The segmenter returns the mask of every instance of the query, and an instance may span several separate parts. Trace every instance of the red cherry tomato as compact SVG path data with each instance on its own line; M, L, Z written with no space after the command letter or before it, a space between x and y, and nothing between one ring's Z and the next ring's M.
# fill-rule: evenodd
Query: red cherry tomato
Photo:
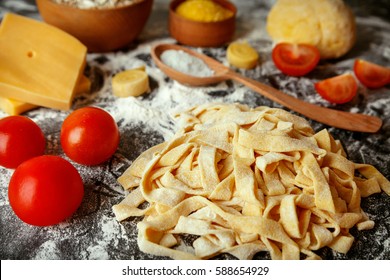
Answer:
M77 170L66 160L57 156L45 155L30 159L19 165L13 174L10 181L8 190L9 202L16 215L23 221L29 224L39 226L46 226L56 224L71 216L81 204L84 193L83 182Z
M115 152L119 144L120 137L118 127L111 115L102 109L94 107L85 107L75 111L68 116L63 123L61 130L61 144L64 151L69 158L81 164L88 165L98 165L108 160Z
M390 68L386 68L381 66L361 59L356 59L354 65L354 72L359 81L364 85L369 88L379 88L384 86L390 83Z
M274 62L276 67L282 72L287 75L294 76L301 76L305 75L314 69L318 63L320 59L320 54L318 49L314 46L306 44L301 44L279 43L274 48L272 52L272 58Z
M44 154L46 143L45 137L40 128L35 122L28 118L23 116L9 116L0 120L0 165L9 168L13 169L26 160Z
M315 88L317 91L323 98L332 103L341 104L351 101L357 93L357 83L354 77L350 74L345 74L334 77L315 83Z

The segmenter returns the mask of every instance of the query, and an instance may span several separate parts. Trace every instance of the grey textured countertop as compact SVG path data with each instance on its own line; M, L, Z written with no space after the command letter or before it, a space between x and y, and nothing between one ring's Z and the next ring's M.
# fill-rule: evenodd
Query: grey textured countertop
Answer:
M187 88L167 78L153 63L150 56L150 47L160 42L174 42L167 32L168 2L156 0L147 25L138 40L128 48L113 53L88 55L86 73L93 81L92 92L76 98L72 110L88 105L100 106L108 111L115 117L121 131L121 142L117 152L107 164L94 167L85 167L74 163L85 183L85 197L79 210L68 220L58 225L49 227L34 227L23 223L13 213L8 203L7 188L12 171L0 167L0 259L156 259L156 257L142 253L138 248L136 224L141 218L134 218L118 224L110 208L124 198L123 190L116 180L139 154L148 148L172 137L175 128L169 116L173 112L198 104L215 101L224 102L241 102L252 107L263 105L274 107L281 107L243 86L229 81L211 87L197 88ZM358 97L348 104L334 106L321 99L314 91L313 82L350 70L355 58L364 58L390 67L390 1L346 1L352 8L357 18L358 36L357 43L349 53L340 59L323 62L305 78L294 78L283 75L274 66L270 57L272 44L265 30L267 12L273 1L237 1L238 11L236 38L245 38L259 51L261 63L255 70L240 71L247 76L269 84L301 99L320 105L348 111L364 113L381 117L384 123L382 129L376 134L357 133L333 128L311 121L313 128L317 131L327 127L334 137L341 140L350 160L374 165L385 177L390 178L390 86L377 90L370 90L360 87ZM390 259L390 197L383 193L362 199L362 208L375 223L375 228L367 231L351 231L356 238L351 250L345 255L336 253L329 249L322 249L318 254L326 259ZM116 72L144 64L150 78L151 92L140 97L119 99L112 95L111 78ZM60 127L68 112L39 108L25 114L41 126L47 138L47 153L65 157L59 143ZM39 19L39 15L33 1L0 0L0 18L8 11ZM204 48L199 50L225 63L226 48ZM264 253L254 256L259 259L269 258L269 254ZM232 257L225 255L217 257L223 259Z

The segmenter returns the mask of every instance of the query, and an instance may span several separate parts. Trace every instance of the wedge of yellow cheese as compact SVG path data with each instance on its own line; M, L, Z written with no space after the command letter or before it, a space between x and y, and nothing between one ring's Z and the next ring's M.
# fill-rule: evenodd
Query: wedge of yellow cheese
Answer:
M75 38L61 30L48 24L25 17L9 13L5 15L0 26L0 96L36 105L41 106L64 110L70 109L76 86L83 72L85 65L87 49L82 43Z
M4 112L9 115L19 115L25 112L33 109L38 107L40 106L20 101L9 98L1 97L0 95L0 109ZM86 76L82 75L80 80L76 86L75 92L75 96L80 94L89 92L91 87L91 82Z
M81 75L80 79L77 84L75 90L75 95L78 95L84 93L88 93L90 91L91 87L91 80L84 75Z
M22 114L22 113L33 109L39 106L32 104L8 98L0 97L0 110L1 110L9 115L18 115Z

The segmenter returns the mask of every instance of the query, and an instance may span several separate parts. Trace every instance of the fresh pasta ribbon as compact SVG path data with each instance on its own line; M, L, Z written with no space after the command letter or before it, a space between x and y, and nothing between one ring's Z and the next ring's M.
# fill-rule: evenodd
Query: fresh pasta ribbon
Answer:
M355 240L348 230L356 226L358 230L370 229L375 225L360 207L361 198L383 191L390 195L390 183L376 168L366 164L357 164L348 160L340 141L336 140L325 130L315 133L306 120L282 110L265 107L251 108L238 104L208 104L192 108L176 116L182 128L171 140L157 145L142 153L117 180L128 193L125 199L113 207L116 219L122 221L133 216L144 216L144 220L138 223L138 245L143 252L175 259L208 259L222 253L228 253L240 259L251 259L257 252L268 251L273 259L299 259L303 256L308 259L318 259L317 250L326 246L341 253L347 253ZM182 245L186 235L196 236L190 247Z

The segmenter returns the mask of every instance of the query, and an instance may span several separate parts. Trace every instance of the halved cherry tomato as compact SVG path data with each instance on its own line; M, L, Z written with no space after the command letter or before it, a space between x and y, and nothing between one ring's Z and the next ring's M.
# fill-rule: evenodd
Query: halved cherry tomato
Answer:
M62 147L68 157L78 163L86 165L98 165L108 160L115 152L119 144L120 137L118 127L112 116L104 110L96 107L86 107L74 111L66 118L62 125L60 138Z
M357 83L354 77L350 74L343 74L338 76L326 79L322 81L315 83L315 88L317 91L323 98L332 103L341 104L351 101L357 93Z
M8 191L9 202L16 215L23 221L29 224L39 226L46 226L56 224L71 216L77 210L81 203L84 195L84 191L83 182L78 172L71 163L60 157L49 155L43 155L31 159L24 162L17 167L10 180Z
M9 116L0 120L0 165L5 167L14 169L15 168L24 161L36 156L43 155L45 150L46 142L43 132L37 124L32 120L23 116Z
M318 49L314 46L305 44L278 43L274 48L272 52L272 58L274 62L276 67L286 75L295 76L301 76L305 75L314 69L318 63L320 59L320 54Z
M354 65L354 72L359 81L364 85L369 88L379 88L384 86L390 83L390 69L361 59L356 59Z

